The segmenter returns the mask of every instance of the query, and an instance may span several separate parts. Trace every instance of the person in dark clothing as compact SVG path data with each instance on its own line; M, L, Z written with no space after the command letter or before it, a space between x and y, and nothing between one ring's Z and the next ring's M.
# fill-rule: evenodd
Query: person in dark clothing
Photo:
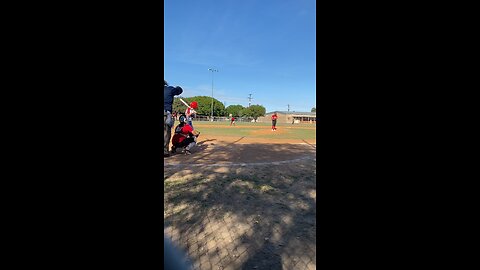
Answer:
M175 87L167 85L169 84L164 80L164 157L169 157L169 145L171 137L171 130L174 125L174 119L172 116L172 109L174 98L174 96L179 95L183 93L183 89L178 86Z
M171 240L164 236L164 269L169 270L189 270L193 268L190 260L187 256L184 251L181 250L173 244Z

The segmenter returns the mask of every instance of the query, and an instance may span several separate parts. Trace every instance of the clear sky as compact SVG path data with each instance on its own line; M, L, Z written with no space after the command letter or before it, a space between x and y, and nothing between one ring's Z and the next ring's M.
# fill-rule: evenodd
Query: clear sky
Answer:
M164 0L164 77L171 86L180 85L184 90L183 97L203 95L212 96L212 73L209 68L219 69L214 74L213 96L227 106L237 104L248 106L248 96L252 94L252 104L262 104L268 111L286 111L290 104L290 111L309 111L316 106L316 6L315 0Z

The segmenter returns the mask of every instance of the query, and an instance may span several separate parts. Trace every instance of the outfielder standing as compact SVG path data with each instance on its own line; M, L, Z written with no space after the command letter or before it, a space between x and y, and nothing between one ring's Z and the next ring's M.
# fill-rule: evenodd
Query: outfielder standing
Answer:
M172 116L172 107L175 95L179 95L182 94L183 90L180 86L175 87L169 86L167 82L164 79L164 157L169 157L169 145L171 137L171 130L174 124L174 119Z

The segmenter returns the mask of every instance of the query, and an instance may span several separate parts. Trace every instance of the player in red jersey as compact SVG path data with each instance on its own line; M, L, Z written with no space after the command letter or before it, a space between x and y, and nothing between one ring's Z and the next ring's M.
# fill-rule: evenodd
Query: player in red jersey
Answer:
M276 124L278 116L277 116L276 112L271 116L272 124L272 131L276 131Z
M172 139L172 148L171 150L172 154L176 154L176 149L183 147L186 155L191 155L191 150L196 144L197 138L200 133L193 130L193 129L190 125L186 123L186 118L184 114L179 117L180 124L175 128L175 133Z
M185 113L187 118L187 123L194 129L192 120L196 113L195 111L198 107L198 103L196 101L192 101L194 102L191 102L189 108L188 106Z

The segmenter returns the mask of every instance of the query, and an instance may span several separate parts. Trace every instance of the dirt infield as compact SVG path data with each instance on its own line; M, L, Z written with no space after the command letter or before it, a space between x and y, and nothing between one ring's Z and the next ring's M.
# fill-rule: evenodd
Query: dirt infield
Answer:
M206 165L219 164L250 164L274 162L281 162L309 158L314 158L316 151L316 147L315 142L310 142L303 140L297 140L285 139L279 140L239 137L222 137L216 136L216 138L207 138L199 139L197 146L192 151L192 155L187 156L183 155L179 149L177 154L173 155L165 160L165 166L183 164L188 160L188 164L202 164ZM267 131L261 130L261 132L269 132Z
M305 141L296 139L289 139L267 138L259 138L254 135L268 135L272 133L271 129L266 130L264 129L260 129L252 132L252 136L219 136L217 135L211 138L204 136L204 138L200 137L198 141L199 146L202 142L207 142L213 140L217 141L217 143L222 144L229 144L233 143L238 144L250 144L254 143L263 144L294 144L305 143L307 142L311 144L315 144L317 142L314 140L309 140ZM277 134L282 134L286 132L283 130L278 130L274 132Z

